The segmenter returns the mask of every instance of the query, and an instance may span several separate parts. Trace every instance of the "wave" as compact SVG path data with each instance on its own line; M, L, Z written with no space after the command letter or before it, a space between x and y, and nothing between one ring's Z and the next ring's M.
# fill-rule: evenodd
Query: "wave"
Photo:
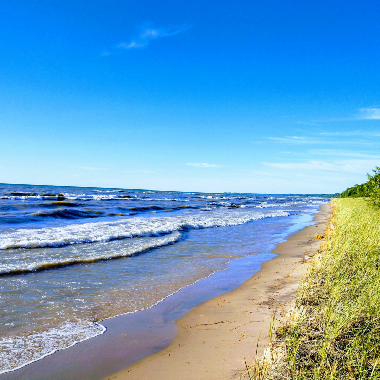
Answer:
M102 334L107 330L103 325L93 322L82 322L80 323L67 323L57 328L53 328L39 333L27 334L22 334L15 336L5 337L0 339L0 374L10 372L18 369L52 354L57 351L68 348L80 342Z
M32 219L39 218L58 218L67 219L88 218L95 218L100 216L104 213L98 211L84 210L71 209L65 208L59 208L59 209L47 211L39 211L36 213L31 215Z
M157 197L145 196L142 194L132 194L134 193L127 194L121 191L107 191L105 192L99 192L95 194L77 193L47 193L25 192L9 192L0 194L0 199L15 200L34 200L38 199L47 200L69 200L92 201L110 201L114 200L119 201L141 201L148 202L153 201L188 202L190 199L167 197Z
M36 200L36 199L49 201L50 200L56 200L60 201L67 200L93 200L97 201L104 200L122 200L133 199L136 197L131 195L123 194L87 194L57 193L45 193L23 192L9 192L0 195L0 199L15 200Z
M20 200L33 199L44 199L49 200L53 199L60 200L64 200L65 198L65 194L61 193L46 193L44 192L40 193L32 192L10 191L12 192L7 192L1 195L0 194L0 199Z
M40 204L43 205L45 207L49 207L49 206L53 207L58 206L73 207L77 207L82 206L82 204L77 202L65 201L53 201L53 202L45 204Z
M203 206L184 205L178 206L167 206L152 205L148 206L140 206L130 207L129 210L135 212L140 212L159 211L169 211L187 209L199 209Z
M75 244L99 242L104 242L121 239L140 237L158 236L176 231L216 227L220 227L244 224L248 222L265 218L289 216L288 212L278 210L273 212L232 210L228 212L210 212L206 215L201 214L170 217L154 217L148 218L138 217L123 219L113 222L104 222L80 224L74 224L66 226L36 229L22 229L12 232L5 232L0 235L0 250L20 248L25 248L58 247Z
M36 196L39 194L34 192L29 192L13 191L9 191L11 192L7 192L6 195L11 196Z
M98 191L94 194L88 193L75 193L65 192L61 193L45 192L25 192L17 191L0 194L0 199L5 199L14 201L21 200L35 200L39 199L45 201L51 200L92 201L113 201L126 202L130 201L155 202L188 202L193 199L180 198L173 196L164 197L160 196L152 197L152 193L126 193L125 191L115 190L110 191ZM202 202L221 201L221 205L234 201L255 201L257 197L225 196L219 196L204 195L192 197L195 202Z
M165 206L150 205L152 206L142 206L130 207L130 210L133 211L143 212L152 211L159 211L166 210L169 208Z
M14 275L24 273L40 271L78 264L83 264L131 256L156 248L172 244L180 240L183 235L179 232L174 232L168 236L159 238L141 239L134 239L128 246L114 246L113 249L103 249L105 248L82 250L79 255L77 250L66 251L64 255L59 255L55 252L45 252L37 256L26 253L17 255L17 261L13 256L9 258L5 257L0 265L0 276Z

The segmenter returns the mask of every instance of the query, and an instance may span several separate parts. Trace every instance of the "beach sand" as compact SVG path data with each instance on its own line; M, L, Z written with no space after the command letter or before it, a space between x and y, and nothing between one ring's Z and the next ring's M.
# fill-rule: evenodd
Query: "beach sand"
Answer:
M269 261L259 255L251 257L248 261L244 258L234 260L233 268L220 272L183 289L159 303L155 307L134 313L123 315L100 322L108 328L106 333L55 353L15 371L0 375L1 380L53 380L149 379L240 379L244 366L244 358L251 364L255 356L258 337L261 350L266 346L270 324L275 310L277 318L284 314L294 298L300 278L307 264L300 264L307 250L308 254L320 247L321 241L314 239L315 234L323 234L330 212L330 206L324 205L314 219L314 224L289 237L287 241L278 245L273 252L280 255ZM233 289L234 282L241 285L228 293L222 292L222 288ZM263 268L251 277L253 268L257 268ZM242 278L236 279L236 273L241 273ZM214 292L216 298L209 299ZM266 257L274 257L268 253Z
M208 380L221 379L241 379L245 371L244 360L252 364L256 354L257 341L260 355L268 342L268 334L274 311L277 319L282 319L294 300L301 277L306 268L305 255L311 256L321 245L321 240L314 240L315 234L323 234L330 215L330 205L323 205L313 219L316 224L309 226L289 237L287 241L278 244L273 252L280 255L264 263L261 270L242 285L232 291L202 303L176 322L178 330L176 338L164 349L111 376L106 377L107 380L153 379L157 380L186 379Z

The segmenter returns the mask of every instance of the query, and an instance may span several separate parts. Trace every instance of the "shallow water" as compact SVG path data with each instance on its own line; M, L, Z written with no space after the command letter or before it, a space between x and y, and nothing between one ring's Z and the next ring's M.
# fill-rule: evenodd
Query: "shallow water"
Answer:
M114 316L148 308L180 289L225 268L235 258L269 252L275 241L282 239L303 216L315 212L321 203L326 203L327 199L316 197L243 194L205 194L104 189L73 188L17 185L0 185L0 317L2 321L0 340L0 373L14 369L54 351L105 332L101 321Z

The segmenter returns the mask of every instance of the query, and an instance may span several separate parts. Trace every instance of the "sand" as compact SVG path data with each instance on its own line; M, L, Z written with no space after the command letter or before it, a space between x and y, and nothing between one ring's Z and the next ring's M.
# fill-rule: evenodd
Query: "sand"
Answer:
M230 292L202 303L176 322L178 329L178 335L166 348L107 378L107 380L153 379L157 380L192 379L222 380L240 379L245 371L244 361L252 362L256 354L257 343L261 354L268 341L268 334L274 311L277 319L282 319L294 300L301 277L307 266L305 255L311 256L321 245L321 240L314 239L315 234L323 234L330 214L330 206L323 205L313 221L318 224L309 226L293 235L285 242L278 245L273 252L280 255L264 263L261 270L242 285Z

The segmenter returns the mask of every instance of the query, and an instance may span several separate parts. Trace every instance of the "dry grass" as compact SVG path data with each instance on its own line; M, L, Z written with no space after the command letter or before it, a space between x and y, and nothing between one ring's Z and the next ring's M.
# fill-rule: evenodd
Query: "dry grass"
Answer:
M372 208L363 199L339 199L332 219L326 231L324 247L310 261L310 266L300 286L295 305L290 311L282 326L273 333L271 342L263 357L247 367L248 379L376 379L380 377L380 212Z

